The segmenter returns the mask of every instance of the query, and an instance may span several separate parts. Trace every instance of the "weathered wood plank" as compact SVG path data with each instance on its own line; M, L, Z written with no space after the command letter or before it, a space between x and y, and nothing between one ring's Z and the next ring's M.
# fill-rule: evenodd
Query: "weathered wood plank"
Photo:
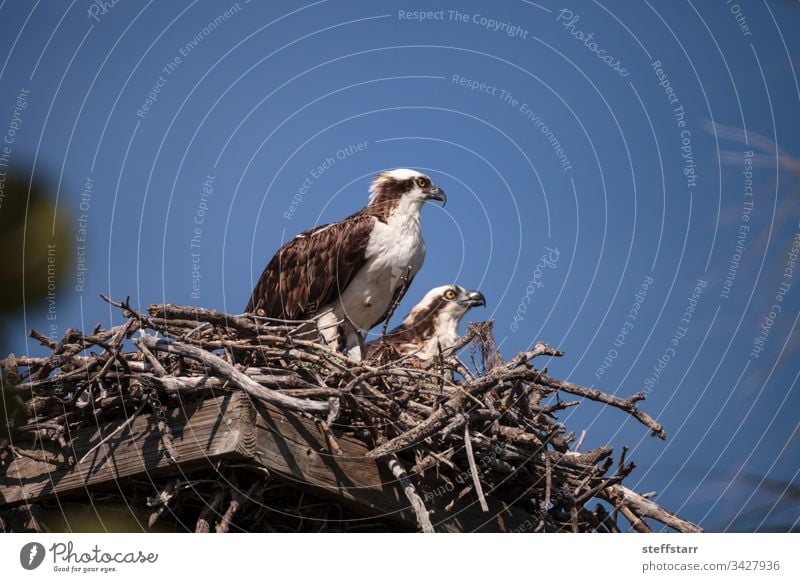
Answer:
M181 472L211 467L215 460L228 457L248 458L269 470L273 476L308 488L319 494L348 504L363 514L396 521L400 529L416 529L416 519L402 490L386 464L367 457L368 448L360 441L344 436L338 439L342 456L331 454L325 437L314 420L288 413L270 404L259 404L254 408L243 392L203 401L194 410L174 411L169 418ZM90 487L137 475L154 475L179 469L167 460L151 418L144 416L135 420L130 428L115 435L77 467L61 467L24 457L0 465L0 508L42 500L56 495L81 494ZM426 495L422 492L436 531L507 531L532 528L532 516L515 508L506 507L490 495L486 498L490 512L482 512L476 499L467 495L447 511L444 507L452 500L449 495ZM118 425L112 425L100 431L88 430L73 436L75 457L80 458ZM431 491L440 484L431 483Z
M345 437L337 439L342 455L334 455L329 449L324 435L311 420L291 416L271 406L258 405L254 420L257 438L255 457L261 464L284 477L351 504L371 514L401 521L412 528L416 527L416 519L398 482L385 464L367 457L368 448L359 441ZM536 526L533 516L515 508L508 507L489 495L486 499L490 511L485 513L481 510L477 499L467 496L447 511L444 507L453 499L448 495L427 495L421 493L431 513L431 520L436 531L473 531L500 532L518 529L529 530ZM431 484L432 491L438 484Z
M56 444L48 444L46 449L34 451L35 456L50 458L59 461L59 465L35 460L27 457L8 459L0 465L0 507L8 506L85 490L90 487L141 474L157 474L178 469L166 457L152 416L148 414L135 419L130 427L113 436L79 465L67 466ZM206 465L210 467L213 461L223 456L246 452L248 440L252 441L251 427L240 420L250 418L242 412L250 405L242 394L232 394L221 398L206 400L192 408L172 411L168 418L180 464L181 470L194 469ZM116 423L101 428L82 430L71 439L73 458L80 459L120 424Z

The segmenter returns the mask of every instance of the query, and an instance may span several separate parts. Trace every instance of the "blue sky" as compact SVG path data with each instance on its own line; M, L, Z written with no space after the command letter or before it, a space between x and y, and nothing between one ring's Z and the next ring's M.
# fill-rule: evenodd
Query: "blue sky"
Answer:
M432 204L422 212L428 257L399 311L405 313L430 287L453 281L484 292L489 307L469 313L472 320L492 318L506 357L541 339L566 351L566 358L548 363L552 374L626 396L647 389L643 407L665 425L669 439L660 442L623 414L586 403L561 416L569 428L588 428L584 447L627 444L638 466L628 485L659 492L658 501L711 529L761 529L798 520L798 505L774 505L780 496L762 478L796 482L800 466L798 373L800 270L791 263L792 244L800 231L798 201L800 138L797 118L800 8L789 2L462 2L456 3L120 2L112 6L80 0L66 3L0 2L0 132L5 134L21 90L28 101L10 156L19 173L52 183L59 213L75 231L86 227L86 286L77 287L77 247L57 250L62 261L73 261L73 275L57 289L58 328L115 322L100 292L144 306L161 300L241 312L263 266L283 242L300 230L344 217L366 203L369 178L382 168L411 167L426 171L449 195L446 209ZM21 313L4 339L5 351L40 353L26 330L48 327L44 311Z

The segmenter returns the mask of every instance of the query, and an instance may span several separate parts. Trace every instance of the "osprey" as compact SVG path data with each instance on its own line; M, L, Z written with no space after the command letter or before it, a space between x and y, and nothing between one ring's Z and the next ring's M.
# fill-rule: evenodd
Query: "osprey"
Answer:
M425 174L409 169L397 169L377 174L369 187L369 205L341 221L306 230L289 241L276 253L262 273L246 307L246 311L265 317L287 320L315 320L317 330L325 342L359 358L363 334L386 318L393 307L400 300L423 263L426 248L420 231L420 213L422 205L430 199L446 202L446 195Z
M371 357L375 356L384 359L401 356L412 356L424 361L433 359L440 351L448 349L454 345L459 337L458 326L461 319L468 310L476 306L485 306L485 298L479 291L467 290L457 285L445 285L430 290L416 306L408 314L401 325L392 330L383 337L367 344L367 355Z

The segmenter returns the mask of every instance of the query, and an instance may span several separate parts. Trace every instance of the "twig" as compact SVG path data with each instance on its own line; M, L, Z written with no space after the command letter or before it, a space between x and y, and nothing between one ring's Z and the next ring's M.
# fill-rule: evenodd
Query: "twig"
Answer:
M619 505L619 510L628 520L636 531L643 533L652 533L652 528L631 510L625 503Z
M393 297L386 315L381 332L381 336L385 336L390 322L391 318L399 305L408 288L410 282L411 266L408 266L405 275L401 276L400 281L400 285L394 289ZM362 352L363 355L366 352Z
M224 494L224 490L221 488L217 488L210 503L206 504L201 511L196 523L195 529L195 533L210 533L210 524L213 513L214 514L218 515L218 509L223 500Z
M241 506L240 500L235 495L230 501L227 509L215 527L216 533L226 533L228 532L233 518L240 508Z
M538 376L538 382L546 386L559 390L581 396L619 408L627 412L653 431L655 435L662 439L666 439L666 433L663 426L647 414L636 407L635 402L644 398L643 393L637 393L627 399L608 394L596 389L588 388L569 382L553 378L543 373Z
M574 452L579 452L580 449L583 443L585 438L587 435L587 429L586 431L585 429L581 431L581 434L576 444L573 448Z
M134 341L134 345L142 352L145 358L152 367L156 374L156 375L160 377L167 376L168 374L166 370L159 361L152 353L147 347L147 346L140 342Z
M220 521L215 527L216 533L228 533L233 519L237 512L252 499L258 489L263 487L263 482L256 482L251 485L247 492L243 493L238 488L234 488L231 500L227 509Z
M469 423L465 421L464 428L464 436L465 450L468 460L471 474L476 493L478 497L481 508L483 512L489 512L489 508L484 495L476 463L475 462L469 430Z
M178 492L180 483L178 479L172 479L161 492L160 491L157 497L147 499L147 505L150 507L158 507L150 515L148 519L148 527L151 528L168 508L168 504Z
M430 520L430 515L423 501L417 492L408 474L403 467L396 455L391 455L387 460L388 466L400 483L413 511L414 511L419 526L424 533L432 533L435 531Z
M546 512L549 508L551 500L552 488L552 467L549 455L545 452L544 456L545 470L545 490L544 499L542 505L542 510Z
M634 509L643 516L652 518L680 532L687 533L698 533L704 531L701 527L689 521L682 518L658 504L642 496L622 485L612 485L603 492L604 496L612 503L623 503Z

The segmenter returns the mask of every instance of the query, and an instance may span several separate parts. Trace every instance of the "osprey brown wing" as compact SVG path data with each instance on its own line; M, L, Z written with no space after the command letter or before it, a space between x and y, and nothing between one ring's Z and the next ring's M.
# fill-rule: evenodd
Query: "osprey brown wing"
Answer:
M441 302L437 300L423 310L416 313L413 322L405 321L385 335L367 344L367 356L382 359L392 359L410 346L415 346L421 350L426 338L434 334L436 323L436 312L441 308Z
M375 218L363 213L357 213L344 220L304 231L284 245L271 260L261 275L245 310L272 318L301 320L313 318L320 308L333 301L343 292L366 262L366 251Z

